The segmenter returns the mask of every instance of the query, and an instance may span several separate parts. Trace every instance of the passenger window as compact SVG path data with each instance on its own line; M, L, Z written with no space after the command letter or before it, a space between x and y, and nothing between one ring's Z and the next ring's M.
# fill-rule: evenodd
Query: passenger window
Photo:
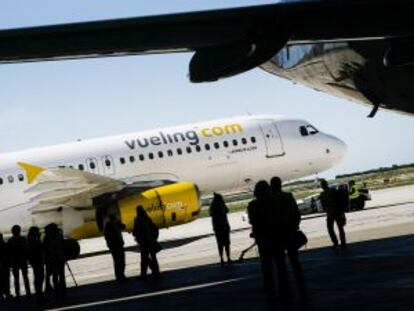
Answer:
M186 149L187 153L189 153L189 155L192 151L191 147L189 146L187 146Z
M303 136L307 136L309 135L307 130L305 126L300 126L300 134Z
M206 151L210 150L210 145L209 144L205 144L205 150L208 150Z
M125 164L125 158L121 157L120 159L120 163L123 164Z
M18 179L19 181L23 181L24 179L24 175L22 174L18 174Z
M229 145L228 141L224 141L223 144L223 145L226 149Z
M159 158L163 158L163 153L164 152L160 151L159 150L158 155Z
M0 185L4 184L3 183L3 180L4 179L0 178Z
M171 150L167 150L167 154L169 157L173 156L173 151Z
M130 156L129 159L132 164L135 160L135 157L134 156Z
M251 137L251 141L252 143L256 143L256 138L255 137Z
M83 171L84 169L84 165L83 164L79 164L78 167L79 170Z
M139 158L140 161L144 161L145 158L143 154L141 154L140 153Z
M90 162L89 165L90 169L92 169L92 170L96 168L96 166L94 162Z
M105 160L105 165L108 167L112 166L111 165L111 161L108 159Z
M220 143L216 142L214 144L215 149L219 149L219 144Z
M154 159L154 154L153 153L149 153L148 156L148 157L150 160Z
M242 138L241 142L242 140L242 144L247 144L247 139L246 138Z
M201 147L198 145L196 145L195 148L197 152L200 152L201 151Z
M13 183L14 181L14 177L11 175L8 176L8 181L9 183Z
M232 141L234 146L237 146L238 145L238 141L235 139Z
M182 154L182 149L181 148L177 148L177 154L180 155Z

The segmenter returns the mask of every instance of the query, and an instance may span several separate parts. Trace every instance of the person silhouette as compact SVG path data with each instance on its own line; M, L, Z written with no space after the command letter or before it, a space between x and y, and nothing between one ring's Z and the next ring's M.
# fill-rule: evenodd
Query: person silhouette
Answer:
M0 233L0 300L3 299L7 299L11 298L10 291L10 266L9 257L8 246L4 239L3 234Z
M51 223L45 227L45 236L43 241L43 245L46 267L46 269L52 278L53 284L54 293L57 300L61 300L65 298L66 293L65 265L66 261L63 236L60 231L58 227L55 223Z
M291 194L282 191L280 178L272 178L271 186L264 180L259 181L256 185L254 191L254 195L255 199L250 202L248 206L248 212L249 220L252 226L252 234L255 239L258 246L259 252L265 292L267 300L271 302L275 297L275 286L273 276L274 263L276 265L278 274L280 294L282 299L286 299L290 297L288 285L287 272L285 258L285 251L287 251L296 279L301 297L306 299L306 289L302 270L298 258L298 252L295 241L295 234L299 227L300 217L296 202Z
M270 199L270 187L267 181L262 180L257 182L254 189L254 197L256 198L249 202L247 210L249 221L252 226L252 236L255 240L258 247L265 293L268 300L274 299L274 293L273 266L273 262L275 258L274 246L270 238L271 235L266 225L267 219L266 211L271 204Z
M21 236L21 227L18 225L14 225L11 230L12 232L12 237L8 241L9 260L13 275L16 298L20 298L20 271L22 274L26 293L27 297L31 295L29 280L28 276L27 253L27 239Z
M298 249L296 243L296 234L299 228L301 218L296 201L291 193L282 191L282 180L278 177L273 177L270 183L271 201L273 205L269 214L270 227L272 230L272 238L276 253L275 257L278 275L280 294L283 298L288 298L290 294L288 283L288 276L286 264L286 251L296 280L297 287L302 299L307 298L307 292L302 268L299 259Z
M227 216L228 209L221 194L215 193L209 209L209 214L212 219L212 224L216 239L220 258L220 261L222 265L224 264L223 255L223 250L225 250L227 258L227 262L230 264L231 263L230 248L230 227Z
M38 302L41 302L43 299L43 293L44 271L44 267L43 248L41 239L40 235L40 231L38 227L33 226L29 229L27 238L28 244L28 260L31 266L33 271L34 281L34 286Z
M138 244L140 249L141 259L141 278L147 278L147 272L149 266L154 276L158 277L160 274L159 266L156 253L161 250L161 245L157 241L159 233L158 227L153 223L151 219L146 212L143 206L139 205L136 210L137 215L134 221L133 235Z
M104 234L107 245L111 253L113 259L114 269L114 273L117 281L122 282L126 280L125 273L125 257L124 242L122 232L125 228L125 226L114 214L110 214L106 223L104 227Z
M320 200L323 207L326 211L327 218L326 219L328 232L333 245L335 251L338 247L338 239L334 230L334 223L336 223L338 228L341 244L341 248L346 249L346 237L344 227L346 223L346 219L344 207L339 203L338 194L336 189L329 187L326 180L322 179L320 182L321 187L323 190L320 196Z

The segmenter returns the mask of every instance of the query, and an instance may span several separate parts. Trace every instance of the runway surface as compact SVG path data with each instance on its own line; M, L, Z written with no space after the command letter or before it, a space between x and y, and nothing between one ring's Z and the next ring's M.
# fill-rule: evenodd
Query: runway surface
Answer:
M323 214L303 216L301 228L309 238L308 246L300 252L303 263L311 299L305 304L299 304L295 299L288 305L275 304L269 307L283 310L414 310L414 185L372 192L372 199L365 210L347 214L347 229L349 250L345 252L335 252L331 250ZM163 274L161 279L138 280L139 268L139 253L134 250L127 252L127 276L131 279L122 285L113 281L112 259L108 253L74 260L69 264L80 287L69 289L68 297L63 305L48 304L45 309L56 310L71 310L75 309L102 310L265 310L269 308L264 302L259 264L255 248L247 254L248 259L243 262L223 267L217 264L218 257L210 219L204 218L189 224L160 231L160 237L164 250L158 255ZM251 244L249 225L242 220L243 212L229 215L232 232L231 236L233 259L237 258L242 250ZM81 242L83 255L106 251L104 239L100 238ZM6 310L29 309L33 305L26 301L8 304ZM133 239L125 234L128 246L134 245ZM68 274L68 286L74 285Z

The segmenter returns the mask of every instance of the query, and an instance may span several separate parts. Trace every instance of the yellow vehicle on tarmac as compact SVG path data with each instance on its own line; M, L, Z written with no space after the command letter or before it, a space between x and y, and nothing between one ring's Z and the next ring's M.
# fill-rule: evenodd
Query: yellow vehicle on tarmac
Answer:
M348 208L350 211L355 210L362 210L365 206L365 202L372 199L368 189L367 190L366 186L356 184L354 180L350 180L348 184L349 202L349 206Z

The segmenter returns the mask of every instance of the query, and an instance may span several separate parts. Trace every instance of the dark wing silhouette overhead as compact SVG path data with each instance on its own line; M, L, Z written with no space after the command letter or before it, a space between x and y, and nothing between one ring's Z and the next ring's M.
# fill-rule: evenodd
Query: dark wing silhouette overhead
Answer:
M230 76L253 68L265 62L287 44L340 40L395 39L411 37L414 31L411 7L411 1L393 0L327 0L323 1L292 1L266 5L198 12L78 23L5 30L0 31L0 63L9 63L80 58L191 51L195 52L190 64L190 79L194 82L211 81Z

